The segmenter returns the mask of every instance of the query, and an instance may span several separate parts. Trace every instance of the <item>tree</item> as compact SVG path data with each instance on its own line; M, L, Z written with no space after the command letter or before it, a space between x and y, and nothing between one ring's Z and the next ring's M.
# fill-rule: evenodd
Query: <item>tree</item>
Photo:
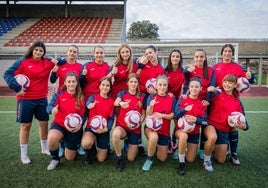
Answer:
M132 38L139 39L143 38L144 40L145 38L152 39L157 39L159 36L158 31L159 29L157 25L152 23L148 20L143 20L141 21L133 22L130 26L130 27L127 34L128 38Z

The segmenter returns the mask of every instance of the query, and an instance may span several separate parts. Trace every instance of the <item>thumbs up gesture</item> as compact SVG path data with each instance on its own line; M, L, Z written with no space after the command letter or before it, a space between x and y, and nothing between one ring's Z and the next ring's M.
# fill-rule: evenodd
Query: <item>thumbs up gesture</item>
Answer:
M246 77L247 79L251 79L251 76L250 67L247 67Z
M56 105L52 110L52 115L54 116L58 113L58 109L59 105Z

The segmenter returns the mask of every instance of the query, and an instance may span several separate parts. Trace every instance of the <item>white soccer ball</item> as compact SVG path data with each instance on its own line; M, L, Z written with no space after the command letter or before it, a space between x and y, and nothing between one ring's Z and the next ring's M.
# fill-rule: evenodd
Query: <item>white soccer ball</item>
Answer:
M146 126L154 131L156 131L160 130L160 129L162 126L163 121L162 118L157 118L153 115L149 116L147 116L146 119Z
M156 83L157 79L156 78L152 78L148 80L147 79L145 86L147 89L153 88L156 89Z
M76 113L72 113L68 114L65 118L64 123L65 127L68 131L72 132L76 130L79 130L81 128L82 124L82 119L80 115Z
M243 77L239 77L237 80L237 88L236 88L238 92L244 93L242 92L248 92L250 89L250 84L247 78Z
M22 74L17 74L15 77L16 80L19 85L21 85L23 89L27 89L30 85L30 80L26 75Z
M97 116L92 117L90 121L91 130L95 132L100 129L103 129L107 127L107 122L105 118L100 115L95 115Z
M135 129L140 127L141 121L141 115L138 111L134 110L130 110L132 111L127 112L124 119L125 122L130 129Z
M181 116L183 117L179 118L177 125L179 129L179 130L184 132L189 133L193 131L196 125L196 123L194 122L190 122L186 120L185 116Z
M235 111L236 112L233 112L228 116L227 121L229 126L231 127L235 127L238 125L236 124L245 123L246 121L246 119L243 113Z

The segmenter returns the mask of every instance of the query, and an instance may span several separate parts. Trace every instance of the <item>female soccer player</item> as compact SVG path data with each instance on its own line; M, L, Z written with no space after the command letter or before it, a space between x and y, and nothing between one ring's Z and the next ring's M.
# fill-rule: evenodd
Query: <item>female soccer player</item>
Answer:
M145 55L137 59L137 63L140 68L141 66L141 70L139 74L140 82L140 91L146 94L147 96L151 94L156 94L156 89L152 87L148 88L146 88L146 82L151 79L153 78L156 79L159 75L163 75L164 74L164 70L158 60L157 51L156 47L152 45L149 45L145 50Z
M180 50L175 49L171 51L171 52L169 55L167 66L165 69L165 73L168 78L168 84L169 82L168 91L171 93L175 96L176 100L181 96L182 92L182 86L185 85L185 77L183 69L183 59L182 54ZM176 138L174 134L173 133L172 138L169 144L169 148L168 153L171 154L177 147L176 142ZM175 125L176 124L176 120L174 120Z
M59 81L58 90L59 92L64 86L64 80L67 73L73 71L77 75L80 77L81 72L83 67L82 64L81 64L77 62L77 58L79 53L79 50L77 46L73 44L69 46L66 54L67 56L66 63L60 66L56 65L55 66L52 71L50 75L50 81L51 83L55 83L59 77ZM64 147L62 143L59 150L59 155L61 158L64 154ZM82 148L80 147L78 150L78 154L80 155L84 155L84 152Z
M186 69L186 83L185 88L188 88L189 84L189 81L194 77L199 77L201 80L202 85L202 89L199 94L199 99L200 99L207 104L209 104L206 102L207 98L207 88L212 85L213 87L215 84L215 79L214 72L212 68L208 66L207 58L206 53L203 49L197 49L196 51L195 49L193 60L194 58L194 65ZM203 159L204 151L204 145L205 139L203 134L203 130L201 127L201 133L200 148L199 155L201 159Z
M204 134L207 139L205 143L204 150L204 161L203 165L206 170L210 172L214 170L211 164L211 154L214 148L215 155L215 159L220 163L224 163L226 158L227 147L229 143L229 137L228 139L229 133L233 131L237 131L237 128L247 130L248 126L247 121L245 124L240 122L232 131L231 128L227 122L227 118L232 112L236 111L240 112L244 114L243 106L238 96L238 92L236 91L237 79L235 75L229 74L224 77L222 85L224 91L220 92L215 87L211 86L208 89L209 92L214 92L210 101L209 111L207 120L208 124L204 129Z
M236 76L237 78L242 77L244 77L248 79L251 84L255 82L255 79L253 73L252 75L248 68L248 71L244 69L242 69L244 68L232 60L233 57L235 52L234 46L230 44L226 44L221 48L222 61L214 65L214 69L216 81L216 86L220 87L218 88L223 88L222 85L223 78L228 74L232 74ZM240 165L240 161L236 153L236 148L238 144L239 138L239 136L238 131L232 131L229 136L230 145L231 157L231 162L235 165Z
M148 140L147 145L147 158L142 168L143 171L149 171L152 165L153 161L153 157L156 152L157 158L161 161L165 161L167 157L168 147L170 136L170 121L174 116L174 110L176 101L174 96L168 95L168 79L165 75L161 75L157 77L156 87L157 89L157 94L153 94L149 96L147 100L147 104L146 115L149 116L153 115L157 118L162 119L162 124L161 128L157 131L153 131L152 129L145 127L145 134Z
M201 92L202 88L201 80L198 78L192 78L189 84L189 94L186 98L182 97L178 100L175 110L175 118L178 119L184 116L188 122L192 122L196 124L194 130L188 133L181 130L175 125L175 133L176 137L179 141L178 146L178 154L179 158L178 165L179 163L177 172L181 175L185 175L185 159L190 163L194 162L198 146L199 140L199 136L200 126L202 123L206 125L206 121L205 116L206 107L199 98L199 93Z
M107 158L108 151L109 147L109 133L111 129L114 122L114 100L110 98L111 84L112 86L111 79L107 77L103 77L99 83L99 87L100 93L91 95L87 100L86 105L89 110L87 125L84 133L82 139L82 147L85 151L85 164L90 164L93 162L92 155L92 148L96 141L97 147L97 158L99 162L104 162ZM95 132L92 129L90 124L92 119L95 115L100 115L105 119L107 123L107 127L99 129Z
M93 94L99 94L100 90L99 89L99 83L101 79L109 74L110 66L105 62L104 61L105 52L103 47L101 46L96 46L94 49L94 61L86 63L84 66L81 77L81 83L83 86L84 90L84 94L86 98L87 98Z
M48 135L48 145L52 160L48 166L47 165L47 170L54 170L60 163L60 157L58 156L59 150L59 141L63 140L65 147L65 158L70 161L75 159L77 152L76 152L80 144L81 139L82 135L82 129L77 129L73 132L68 131L65 127L64 122L66 116L71 113L75 113L83 117L85 113L85 100L82 94L78 76L73 72L68 72L64 80L64 85L63 89L55 94L52 99L50 103L47 107L47 112L53 115L54 119L51 125Z
M128 90L126 90L119 92L116 100L115 101L114 105L120 107L119 113L117 118L116 125L112 133L112 141L117 158L118 162L117 169L118 171L122 171L124 167L124 162L122 153L121 148L121 139L128 139L128 146L127 157L129 161L133 161L135 158L138 151L138 145L141 138L141 125L137 128L132 129L125 123L124 119L127 113L132 110L138 111L141 115L141 124L145 117L145 107L144 103L145 99L145 95L139 92L139 80L137 75L133 73L129 74L127 82Z
M33 116L38 120L40 128L39 131L41 146L41 153L49 155L47 144L48 124L49 116L46 110L47 103L48 83L48 79L50 72L54 67L57 60L53 59L51 61L45 58L46 48L44 43L40 41L35 41L29 48L25 54L23 58L18 59L12 66L8 68L4 74L4 78L10 88L16 92L17 96L17 120L20 124L19 142L20 142L21 155L20 157L23 164L27 164L32 163L28 155L28 145L30 130L31 129ZM30 80L30 84L28 88L23 88L16 82L15 77L18 74L23 74L27 76Z

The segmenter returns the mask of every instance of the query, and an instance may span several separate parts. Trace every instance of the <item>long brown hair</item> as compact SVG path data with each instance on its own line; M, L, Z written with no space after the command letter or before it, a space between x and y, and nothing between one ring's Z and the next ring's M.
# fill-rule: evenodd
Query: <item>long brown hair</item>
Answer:
M138 102L138 107L141 108L142 107L141 94L140 89L139 91L139 86L140 82L139 77L138 75L134 73L130 73L128 76L127 80L127 84L128 82L131 78L136 78L138 82L138 85L136 90L136 94Z
M237 77L235 75L231 74L227 74L223 79L222 83L223 82L226 81L231 82L237 84ZM233 94L235 97L236 98L240 97L239 96L239 92L234 88L232 94L233 92Z
M65 79L66 81L67 77L75 77L76 81L77 81L77 85L74 95L76 99L76 108L81 109L81 104L83 99L82 94L81 85L80 87L79 79L75 72L71 71L72 72L68 72L65 76L65 77L64 81ZM67 90L66 85L64 85L63 88L63 90Z
M123 58L122 58L120 53L123 48L127 48L130 52L130 58L128 60L127 67L128 67L127 69L128 73L131 73L133 68L133 55L131 47L127 44L123 43L125 44L121 44L117 51L117 55L116 59L114 63L114 66L117 66L121 64L122 62L123 64Z
M45 44L41 41L37 41L35 42L29 47L27 51L24 55L25 58L27 59L33 57L33 51L35 47L40 47L42 48L44 52L42 58L43 58L46 53L46 48Z

